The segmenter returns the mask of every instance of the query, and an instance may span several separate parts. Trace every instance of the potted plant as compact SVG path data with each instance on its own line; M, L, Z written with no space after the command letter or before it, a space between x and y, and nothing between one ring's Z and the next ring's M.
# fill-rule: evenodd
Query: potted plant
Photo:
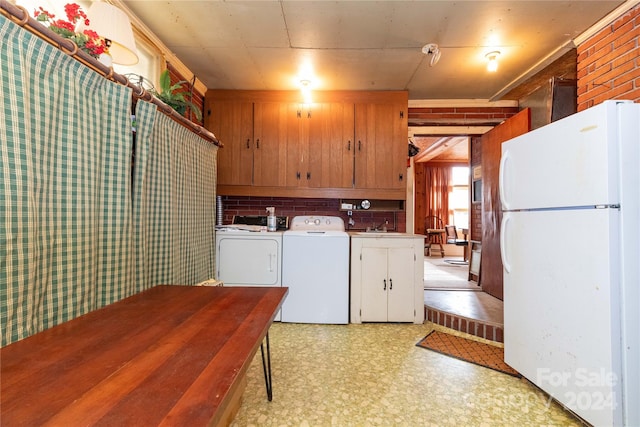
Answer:
M177 111L180 115L184 115L187 107L190 108L197 120L201 121L202 117L201 112L195 104L185 98L186 92L177 90L181 89L183 84L188 82L184 80L179 81L172 86L168 68L166 69L160 74L159 87L160 91L152 90L152 94Z

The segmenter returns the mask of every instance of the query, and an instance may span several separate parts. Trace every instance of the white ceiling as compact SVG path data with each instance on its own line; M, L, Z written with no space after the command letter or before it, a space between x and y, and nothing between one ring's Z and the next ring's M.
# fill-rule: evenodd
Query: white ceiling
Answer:
M218 1L210 0L188 1L124 0L124 4L210 89L296 90L299 79L308 77L303 70L308 66L315 90L409 90L409 99L497 99L516 83L574 46L571 41L625 1L618 0L546 1L271 1ZM426 43L438 43L442 53L439 63L430 68L429 57L420 51ZM485 53L500 50L498 73L487 73Z

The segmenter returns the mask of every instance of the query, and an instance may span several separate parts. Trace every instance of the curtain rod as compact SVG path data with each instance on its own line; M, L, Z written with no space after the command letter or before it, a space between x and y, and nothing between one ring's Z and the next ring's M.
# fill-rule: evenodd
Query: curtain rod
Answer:
M104 77L117 83L133 89L133 97L152 103L158 107L160 111L206 140L220 147L223 146L212 132L182 116L172 108L141 87L133 83L126 77L115 72L112 67L108 67L78 48L72 40L66 39L55 33L30 16L27 10L22 6L12 4L6 0L0 0L0 12L9 19L62 51L100 74Z

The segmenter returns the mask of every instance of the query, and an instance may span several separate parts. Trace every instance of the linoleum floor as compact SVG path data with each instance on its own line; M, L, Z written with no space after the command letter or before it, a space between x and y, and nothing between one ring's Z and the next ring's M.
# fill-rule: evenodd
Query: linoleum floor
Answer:
M243 403L232 426L580 426L580 422L526 380L514 377L418 347L416 343L434 328L489 343L484 340L428 323L421 325L391 324L316 325L275 323L270 330L273 377L273 402L267 401L259 350L248 372L248 381Z

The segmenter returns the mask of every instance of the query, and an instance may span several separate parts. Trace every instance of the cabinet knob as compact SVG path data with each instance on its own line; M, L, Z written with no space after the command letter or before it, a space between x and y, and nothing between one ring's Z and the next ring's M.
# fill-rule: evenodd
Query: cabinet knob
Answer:
M310 172L307 172L306 177L307 180L310 180L311 176Z
M399 174L399 181L403 181L403 174Z
M246 148L249 149L250 147L250 139L248 138L246 142Z
M348 151L350 151L350 148L351 142L349 139L348 144Z
M386 290L386 279L383 279L383 290Z
M256 141L256 148L259 149L260 147L260 141L259 137Z
M296 173L296 177L298 180L302 177L301 176L300 172L298 172Z
M389 282L389 289L392 290L393 284L392 285L392 280L390 277Z
M361 151L361 142L359 139L358 144L358 151Z

